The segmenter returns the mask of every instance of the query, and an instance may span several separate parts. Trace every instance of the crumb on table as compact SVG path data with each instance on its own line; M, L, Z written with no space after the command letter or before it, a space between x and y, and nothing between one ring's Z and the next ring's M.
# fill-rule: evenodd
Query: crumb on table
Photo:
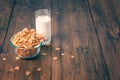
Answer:
M61 53L62 56L66 55L64 54L66 53Z
M43 69L39 67L37 70L37 71L41 71Z
M47 54L48 53L42 52L41 55L46 56Z
M20 58L18 56L14 59L19 60L20 60Z
M16 65L15 70L19 70L19 66L17 66Z
M54 49L57 51L59 51L61 49L57 47L57 48Z
M26 71L25 74L27 76L28 76L32 73L30 71Z
M53 57L53 60L57 60L58 58L57 57Z
M75 58L75 56L73 55L71 55L71 58Z
M4 62L6 59L7 58L3 58Z

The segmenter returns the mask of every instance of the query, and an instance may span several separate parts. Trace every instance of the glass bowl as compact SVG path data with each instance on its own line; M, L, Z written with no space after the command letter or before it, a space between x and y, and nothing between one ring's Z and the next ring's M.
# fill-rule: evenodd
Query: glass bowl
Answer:
M12 39L11 37L10 42L11 45L14 49L16 54L21 58L26 59L30 59L34 58L39 54L41 47L43 44L43 42L40 42L38 45L31 48L21 48L13 44Z

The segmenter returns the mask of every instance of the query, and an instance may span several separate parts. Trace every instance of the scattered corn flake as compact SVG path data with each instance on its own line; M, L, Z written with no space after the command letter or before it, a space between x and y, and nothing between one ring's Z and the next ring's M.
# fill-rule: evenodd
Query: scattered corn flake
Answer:
M53 57L53 60L57 60L58 58L57 57Z
M41 53L44 57L45 56L48 54L43 52Z
M30 71L26 71L25 74L27 76L28 76L32 73Z
M60 54L63 56L66 54L62 53Z
M3 58L4 62L6 59L7 58Z
M37 71L41 71L43 69L39 68L38 67Z
M18 56L14 59L19 60L20 60L20 56L19 58Z
M71 55L71 58L75 58L75 56L73 55Z
M13 66L12 68L11 66L9 69L10 72L13 72L14 70Z
M59 48L55 48L56 51L59 51L61 49Z
M17 66L16 65L15 70L19 70L19 66Z

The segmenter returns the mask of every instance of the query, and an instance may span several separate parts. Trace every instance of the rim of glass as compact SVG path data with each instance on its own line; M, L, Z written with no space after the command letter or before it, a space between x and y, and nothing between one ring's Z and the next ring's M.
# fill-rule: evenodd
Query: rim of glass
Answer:
M39 13L37 12L45 11L49 12L51 15L50 11L51 13L50 9L39 9L35 11L35 14Z

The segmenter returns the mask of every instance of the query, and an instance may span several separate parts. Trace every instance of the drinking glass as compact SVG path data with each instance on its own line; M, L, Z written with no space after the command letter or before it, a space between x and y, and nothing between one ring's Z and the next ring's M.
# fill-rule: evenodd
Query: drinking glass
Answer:
M35 12L35 16L36 30L37 34L40 34L44 36L45 40L43 43L43 45L49 45L51 41L51 11L47 9L40 9L36 11Z

